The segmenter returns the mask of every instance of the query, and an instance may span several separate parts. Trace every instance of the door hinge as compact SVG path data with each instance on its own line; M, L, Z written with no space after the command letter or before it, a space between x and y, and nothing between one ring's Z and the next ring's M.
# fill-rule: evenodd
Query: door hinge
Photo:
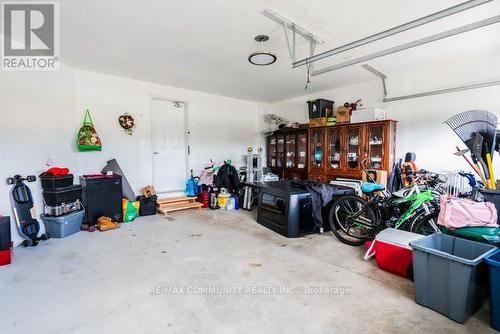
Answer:
M190 155L190 145L187 146L188 155Z

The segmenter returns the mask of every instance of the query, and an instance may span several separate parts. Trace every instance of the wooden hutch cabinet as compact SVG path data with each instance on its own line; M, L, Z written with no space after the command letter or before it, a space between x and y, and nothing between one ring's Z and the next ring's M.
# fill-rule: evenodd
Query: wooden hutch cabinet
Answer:
M326 183L338 177L361 179L362 175L361 162L366 158L369 169L390 171L393 165L395 156L396 128L396 121L388 120L363 123L347 124L341 124L327 127L309 128L308 178Z
M267 166L271 171L282 179L288 180L295 179L307 180L308 160L308 125L304 124L296 129L291 129L287 128L276 131L267 138Z

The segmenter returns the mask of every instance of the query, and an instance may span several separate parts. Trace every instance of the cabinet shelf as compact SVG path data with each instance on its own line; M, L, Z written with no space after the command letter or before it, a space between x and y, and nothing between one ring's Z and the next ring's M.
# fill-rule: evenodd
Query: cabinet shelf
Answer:
M351 124L339 124L327 127L309 128L309 149L308 154L311 158L316 150L316 147L312 141L316 140L323 150L322 155L322 163L317 165L310 157L308 161L309 167L309 179L327 182L339 177L343 177L357 179L361 179L363 174L361 166L361 162L367 154L371 160L367 161L372 169L385 170L389 170L394 163L395 149L396 122L391 120L386 120Z
M308 155L308 124L302 124L296 129L286 128L275 131L267 139L267 165L273 173L286 180L295 179L307 179L307 164L309 160Z

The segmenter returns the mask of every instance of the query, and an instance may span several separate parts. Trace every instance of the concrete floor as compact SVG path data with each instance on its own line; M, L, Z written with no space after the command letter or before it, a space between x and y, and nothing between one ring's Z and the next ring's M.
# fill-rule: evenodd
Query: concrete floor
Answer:
M362 261L363 249L344 246L329 233L297 239L287 239L257 224L251 213L201 210L174 213L169 220L161 216L143 217L114 231L89 233L82 232L64 239L53 239L35 248L16 248L13 265L0 268L0 333L269 333L398 333L408 331L412 333L494 333L489 326L487 305L464 325L458 324L435 312L414 303L414 289L410 281L379 270L374 263ZM241 287L242 293L199 294L197 288L190 286L209 286ZM306 286L332 288L317 294L304 294ZM268 287L283 288L281 293Z

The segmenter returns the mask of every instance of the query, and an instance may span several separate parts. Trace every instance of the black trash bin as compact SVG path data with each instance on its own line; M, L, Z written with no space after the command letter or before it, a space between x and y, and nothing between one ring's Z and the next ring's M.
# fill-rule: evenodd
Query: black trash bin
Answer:
M488 189L480 189L479 191L483 196L486 202L489 202L494 203L497 210L497 214L498 218L497 217L497 222L500 226L500 190L494 189L496 190Z

